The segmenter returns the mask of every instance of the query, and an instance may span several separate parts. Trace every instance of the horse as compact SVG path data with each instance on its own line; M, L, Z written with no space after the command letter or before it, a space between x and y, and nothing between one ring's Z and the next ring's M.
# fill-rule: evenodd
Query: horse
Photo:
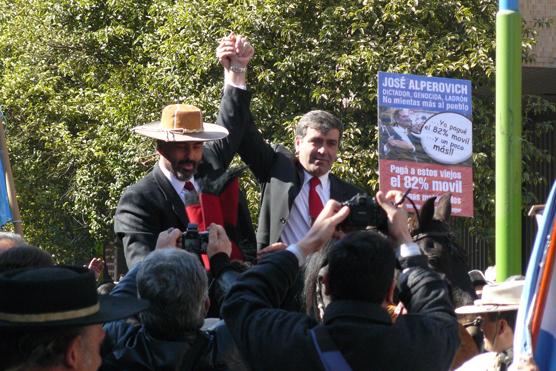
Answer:
M477 297L468 274L469 270L465 251L457 243L448 223L451 215L451 194L447 193L440 196L436 208L435 203L437 197L428 198L420 209L409 219L410 232L414 241L420 248L423 254L427 256L429 265L433 270L443 275L449 284L451 297L455 307L472 304Z
M450 295L455 308L465 305L471 305L477 297L468 274L469 269L465 252L457 243L448 223L451 215L451 194L447 193L440 196L436 208L435 205L436 197L428 198L420 209L411 218L409 224L413 241L418 244L422 253L427 256L429 266L435 271L443 275L449 285ZM457 368L467 360L478 354L482 337L477 328L472 327L466 328L463 323L468 321L468 318L462 318L459 325L460 347L457 352L452 363L452 369Z

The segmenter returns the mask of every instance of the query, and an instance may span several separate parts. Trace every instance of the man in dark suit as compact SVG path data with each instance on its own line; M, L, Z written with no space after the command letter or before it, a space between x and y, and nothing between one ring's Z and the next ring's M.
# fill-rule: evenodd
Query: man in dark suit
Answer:
M135 184L126 189L119 202L114 219L114 227L117 237L122 241L127 265L130 268L145 257L155 247L156 239L160 232L172 227L185 231L189 223L199 224L201 231L212 222L225 226L227 233L233 242L232 259L249 260L255 255L255 237L245 198L240 191L235 174L230 175L227 169L239 145L240 133L228 137L228 131L221 126L202 122L201 111L194 106L182 105L171 105L164 108L161 121L133 128L137 133L157 140L157 152L161 156L152 171ZM242 111L232 110L235 105L234 101L243 98L231 89L225 89L218 120L228 122L241 122ZM231 125L229 127L232 132L242 128Z
M309 229L314 218L330 198L342 202L361 192L358 188L340 179L330 172L332 164L336 161L343 129L343 123L332 114L319 110L309 112L302 117L296 127L295 146L295 155L281 145L271 145L266 142L255 126L249 113L250 94L246 89L246 79L245 74L250 58L244 57L253 55L252 47L241 38L232 34L220 41L217 51L217 57L224 68L227 88L245 98L234 101L231 108L234 112L243 113L236 116L245 118L243 131L237 130L230 134L237 141L236 135L243 135L238 151L242 159L249 167L262 186L262 199L257 232L257 243L259 250L279 241L287 245L296 242L302 238ZM223 124L228 128L238 124L231 121L223 120Z

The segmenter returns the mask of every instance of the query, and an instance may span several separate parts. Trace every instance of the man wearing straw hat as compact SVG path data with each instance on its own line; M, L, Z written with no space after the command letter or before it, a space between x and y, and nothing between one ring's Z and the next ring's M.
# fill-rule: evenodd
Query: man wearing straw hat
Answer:
M154 247L159 233L170 228L177 228L185 232L189 223L197 224L201 232L212 223L223 225L232 242L231 260L248 260L255 254L255 237L246 201L239 189L238 173L227 169L239 144L234 142L234 136L228 136L228 130L221 126L204 122L201 110L195 106L183 104L168 105L163 109L160 121L140 126L133 129L136 133L156 140L156 149L160 159L151 172L126 190L119 201L115 216L114 228L117 236L122 241L127 265L130 268L145 257ZM228 108L234 100L243 98L230 89L225 90L218 120L234 121L242 113L234 112ZM204 258L205 265L208 269L208 260Z
M98 369L101 364L100 348L105 335L101 324L119 319L126 318L147 308L149 302L133 298L119 298L104 296L98 297L96 290L96 280L94 274L85 267L37 267L25 269L13 270L0 275L0 370L70 370L93 371Z
M476 314L484 337L484 347L487 352L478 355L463 364L458 370L506 370L512 362L513 356L513 340L517 310L519 305L524 283L523 279L505 281L500 284L488 284L483 287L481 299L475 300L475 305L463 306L456 309L456 314Z

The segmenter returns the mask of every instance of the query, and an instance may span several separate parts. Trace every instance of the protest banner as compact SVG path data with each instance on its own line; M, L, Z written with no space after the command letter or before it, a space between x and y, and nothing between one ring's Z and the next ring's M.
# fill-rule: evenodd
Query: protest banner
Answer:
M378 77L379 170L380 189L387 190L396 189L404 191L408 188L413 188L409 196L418 208L428 198L448 192L452 193L452 215L473 217L472 131L472 111L471 82L466 80L420 76L416 75L379 72Z

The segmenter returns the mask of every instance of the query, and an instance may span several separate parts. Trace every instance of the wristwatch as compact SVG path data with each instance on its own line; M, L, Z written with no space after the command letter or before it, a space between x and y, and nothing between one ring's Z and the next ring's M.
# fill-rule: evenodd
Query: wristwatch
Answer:
M247 71L247 67L242 67L238 65L230 65L230 70L235 73L245 73Z

